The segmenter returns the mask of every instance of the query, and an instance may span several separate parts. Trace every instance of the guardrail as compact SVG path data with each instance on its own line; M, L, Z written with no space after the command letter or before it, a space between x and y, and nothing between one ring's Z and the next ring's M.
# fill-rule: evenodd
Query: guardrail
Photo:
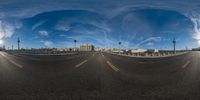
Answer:
M144 58L154 58L167 57L180 55L188 53L190 51L185 51L183 52L176 52L175 54L172 52L163 52L149 53L123 53L125 54L121 53L117 53L107 52L108 53L116 55L125 56L131 57Z
M44 51L38 52L39 51L36 52L32 51L34 52L28 51L20 51L14 50L10 50L8 51L4 51L10 54L17 55L23 55L38 56L44 56L49 55L56 56L60 56L64 55L62 56L69 55L78 55L87 54L91 52L61 52L57 51L59 52L55 51L51 51L45 52Z

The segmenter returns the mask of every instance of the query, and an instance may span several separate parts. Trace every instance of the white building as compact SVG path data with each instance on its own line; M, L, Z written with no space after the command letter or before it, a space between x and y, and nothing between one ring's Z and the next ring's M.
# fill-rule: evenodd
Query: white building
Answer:
M80 51L94 51L94 46L93 45L85 44L80 46Z
M132 48L131 53L142 53L147 52L147 49L133 49Z

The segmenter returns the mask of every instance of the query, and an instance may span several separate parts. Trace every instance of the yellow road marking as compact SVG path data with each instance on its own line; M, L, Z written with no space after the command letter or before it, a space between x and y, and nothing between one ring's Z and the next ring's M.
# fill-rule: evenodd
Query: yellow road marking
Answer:
M79 64L78 64L74 67L78 68L79 67L88 61L89 60L85 60Z
M3 54L0 54L5 58L9 61L9 62L13 64L19 68L23 68L23 66L10 59Z
M20 68L23 68L23 66L17 63L12 60L9 59L7 60L16 66Z
M114 71L118 72L120 70L118 68L114 66L111 62L107 61L107 63Z
M185 69L191 62L192 61L187 61L182 67L182 69Z

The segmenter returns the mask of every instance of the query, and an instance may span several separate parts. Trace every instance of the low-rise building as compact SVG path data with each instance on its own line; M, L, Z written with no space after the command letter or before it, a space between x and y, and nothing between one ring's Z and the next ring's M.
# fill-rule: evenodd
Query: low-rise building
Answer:
M193 48L192 51L200 51L200 47L198 48Z
M160 51L157 49L148 49L147 52L150 53L156 53Z
M74 48L59 48L56 50L61 51L74 51ZM78 51L78 48L76 48L77 50L75 51Z
M147 49L133 49L132 48L131 53L142 53L147 52Z
M84 45L80 45L80 51L94 51L94 46L92 45L86 44L82 44Z
M0 46L0 51L2 51L6 49L2 47L1 48Z

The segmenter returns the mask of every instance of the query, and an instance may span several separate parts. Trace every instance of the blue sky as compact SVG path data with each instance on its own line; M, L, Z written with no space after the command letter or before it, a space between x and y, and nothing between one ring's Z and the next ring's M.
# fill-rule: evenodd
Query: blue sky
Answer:
M182 1L183 2L169 0L165 1L156 0L152 1L138 0L139 1L127 0L122 1L114 0L107 1L105 0L58 0L55 1L51 0L29 0L31 1L23 0L3 0L0 4L0 42L1 46L4 45L11 48L11 44L16 48L17 43L16 42L19 36L21 40L21 44L23 48L30 48L53 47L64 48L73 46L73 40L76 39L78 46L82 44L92 44L98 47L118 47L118 42L121 41L123 48L147 48L168 49L172 49L172 39L176 37L177 43L177 49L185 49L186 46L190 48L199 47L200 43L200 17L199 13L200 9L198 6L200 2L196 1L189 3Z

